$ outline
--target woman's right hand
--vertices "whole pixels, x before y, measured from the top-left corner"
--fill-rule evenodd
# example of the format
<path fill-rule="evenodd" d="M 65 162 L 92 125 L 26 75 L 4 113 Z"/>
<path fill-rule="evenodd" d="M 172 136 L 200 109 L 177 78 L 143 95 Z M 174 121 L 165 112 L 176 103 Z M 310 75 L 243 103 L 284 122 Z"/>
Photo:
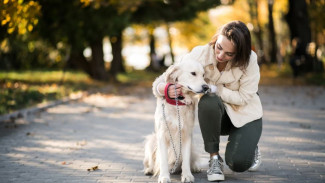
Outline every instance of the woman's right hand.
<path fill-rule="evenodd" d="M 168 92 L 168 96 L 171 98 L 175 98 L 181 95 L 181 91 L 182 85 L 178 84 L 176 84 L 176 95 L 175 92 L 175 85 L 173 84 L 174 85 L 170 85 L 167 92 Z M 166 84 L 162 83 L 160 84 L 159 84 L 157 88 L 159 92 L 159 93 L 163 95 L 164 93 L 164 89 L 165 91 Z"/>
<path fill-rule="evenodd" d="M 182 85 L 178 84 L 172 84 L 174 85 L 170 85 L 168 89 L 168 94 L 169 98 L 175 98 L 179 97 L 182 93 L 181 92 Z M 175 86 L 176 88 L 176 93 L 175 90 Z"/>

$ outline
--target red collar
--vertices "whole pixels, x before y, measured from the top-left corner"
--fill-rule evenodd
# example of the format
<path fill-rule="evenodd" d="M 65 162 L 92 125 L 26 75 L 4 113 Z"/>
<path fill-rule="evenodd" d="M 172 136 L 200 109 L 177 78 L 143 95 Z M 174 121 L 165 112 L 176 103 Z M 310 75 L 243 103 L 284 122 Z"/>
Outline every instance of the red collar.
<path fill-rule="evenodd" d="M 166 102 L 172 105 L 176 105 L 176 100 L 171 98 L 169 98 L 168 93 L 168 89 L 170 85 L 174 85 L 170 83 L 169 83 L 165 86 L 165 90 L 164 90 Z M 185 103 L 184 103 L 179 100 L 177 100 L 178 105 L 185 105 Z"/>

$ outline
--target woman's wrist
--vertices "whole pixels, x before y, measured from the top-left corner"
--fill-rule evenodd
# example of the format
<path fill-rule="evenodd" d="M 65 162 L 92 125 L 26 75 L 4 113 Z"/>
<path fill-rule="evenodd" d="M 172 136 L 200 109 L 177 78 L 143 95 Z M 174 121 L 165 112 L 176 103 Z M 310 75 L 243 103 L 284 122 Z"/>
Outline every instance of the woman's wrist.
<path fill-rule="evenodd" d="M 218 90 L 217 86 L 209 84 L 211 85 L 209 85 L 210 89 L 211 94 L 212 93 L 216 93 Z"/>
<path fill-rule="evenodd" d="M 164 82 L 158 84 L 156 89 L 157 93 L 161 96 L 164 96 L 164 92 L 166 83 L 162 83 Z"/>

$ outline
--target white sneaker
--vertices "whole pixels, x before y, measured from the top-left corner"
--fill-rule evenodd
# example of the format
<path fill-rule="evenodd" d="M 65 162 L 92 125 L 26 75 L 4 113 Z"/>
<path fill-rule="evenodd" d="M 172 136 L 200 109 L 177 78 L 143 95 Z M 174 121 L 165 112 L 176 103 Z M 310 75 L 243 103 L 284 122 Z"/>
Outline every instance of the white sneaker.
<path fill-rule="evenodd" d="M 258 145 L 255 150 L 255 154 L 252 166 L 247 170 L 252 172 L 254 171 L 257 171 L 260 166 L 262 162 L 261 152 L 260 151 L 258 147 Z"/>
<path fill-rule="evenodd" d="M 207 175 L 208 181 L 218 181 L 225 180 L 225 178 L 223 172 L 223 161 L 221 157 L 216 155 L 212 157 L 209 162 L 209 169 L 207 171 Z"/>

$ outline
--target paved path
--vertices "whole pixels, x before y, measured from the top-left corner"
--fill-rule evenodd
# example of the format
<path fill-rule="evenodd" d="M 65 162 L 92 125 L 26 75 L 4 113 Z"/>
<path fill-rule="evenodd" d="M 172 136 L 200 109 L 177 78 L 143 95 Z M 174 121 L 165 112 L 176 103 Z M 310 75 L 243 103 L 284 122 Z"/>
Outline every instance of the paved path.
<path fill-rule="evenodd" d="M 80 101 L 57 106 L 35 115 L 9 123 L 0 123 L 0 182 L 6 183 L 11 182 L 19 183 L 24 182 L 36 183 L 53 182 L 157 182 L 157 177 L 144 176 L 142 171 L 143 147 L 144 136 L 151 133 L 153 129 L 153 117 L 155 105 L 155 100 L 150 93 L 150 89 L 129 89 L 130 93 L 137 93 L 137 95 L 124 94 L 119 96 L 107 94 L 94 94 Z M 263 159 L 263 164 L 258 172 L 233 173 L 229 169 L 225 170 L 226 182 L 261 182 L 265 183 L 278 182 L 308 182 L 317 183 L 325 182 L 325 89 L 318 87 L 277 87 L 265 86 L 260 88 L 260 94 L 264 108 L 264 129 L 260 143 Z M 201 151 L 202 173 L 194 174 L 196 182 L 207 182 L 205 172 L 207 168 L 208 155 L 203 152 L 202 140 L 198 126 L 196 125 L 194 138 L 197 148 Z M 223 157 L 227 138 L 222 136 L 221 153 Z M 180 175 L 172 175 L 172 182 L 180 182 Z M 97 165 L 98 169 L 94 171 L 86 171 Z"/>

